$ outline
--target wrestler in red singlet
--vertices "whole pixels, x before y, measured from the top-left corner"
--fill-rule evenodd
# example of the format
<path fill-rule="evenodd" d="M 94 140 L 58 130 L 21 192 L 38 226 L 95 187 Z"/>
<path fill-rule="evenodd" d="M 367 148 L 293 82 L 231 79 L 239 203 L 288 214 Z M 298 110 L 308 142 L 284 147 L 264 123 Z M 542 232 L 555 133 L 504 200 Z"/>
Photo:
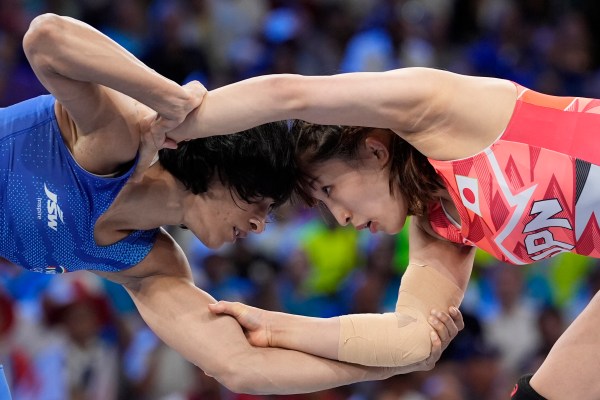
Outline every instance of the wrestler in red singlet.
<path fill-rule="evenodd" d="M 431 225 L 436 233 L 452 241 L 476 246 L 504 261 L 516 264 L 532 263 L 567 251 L 600 258 L 600 230 L 598 220 L 600 213 L 600 133 L 600 100 L 568 97 L 558 97 L 541 94 L 517 85 L 518 99 L 511 119 L 506 129 L 492 145 L 472 157 L 451 161 L 429 160 L 444 181 L 460 215 L 460 221 L 454 221 L 439 202 L 433 205 L 429 215 Z"/>

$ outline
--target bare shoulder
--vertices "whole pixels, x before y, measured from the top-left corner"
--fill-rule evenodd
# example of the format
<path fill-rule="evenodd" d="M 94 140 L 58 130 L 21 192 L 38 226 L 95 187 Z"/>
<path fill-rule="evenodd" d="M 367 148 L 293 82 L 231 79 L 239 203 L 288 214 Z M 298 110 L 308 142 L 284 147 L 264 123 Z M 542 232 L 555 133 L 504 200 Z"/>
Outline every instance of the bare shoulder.
<path fill-rule="evenodd" d="M 434 93 L 429 97 L 429 101 L 424 106 L 428 116 L 428 123 L 420 130 L 422 134 L 417 137 L 408 137 L 407 140 L 429 158 L 444 161 L 468 157 L 478 153 L 492 144 L 505 130 L 513 113 L 517 98 L 517 90 L 515 84 L 509 81 L 495 78 L 461 75 L 448 72 L 430 75 L 429 84 Z"/>

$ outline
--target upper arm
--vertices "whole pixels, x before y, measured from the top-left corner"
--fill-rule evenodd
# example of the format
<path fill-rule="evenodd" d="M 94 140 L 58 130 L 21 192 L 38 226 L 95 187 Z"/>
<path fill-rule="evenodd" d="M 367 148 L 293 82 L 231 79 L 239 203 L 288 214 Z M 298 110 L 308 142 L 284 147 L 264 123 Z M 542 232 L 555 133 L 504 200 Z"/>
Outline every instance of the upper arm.
<path fill-rule="evenodd" d="M 423 225 L 427 223 L 424 219 L 420 219 L 416 217 L 412 217 L 410 222 L 409 241 L 409 263 L 413 264 L 427 265 L 432 267 L 450 279 L 460 288 L 465 291 L 472 271 L 475 252 L 475 248 L 470 246 L 464 246 L 456 244 L 446 240 L 435 237 L 426 231 Z"/>
<path fill-rule="evenodd" d="M 448 124 L 457 122 L 448 115 L 453 109 L 453 105 L 463 97 L 467 98 L 472 95 L 470 88 L 476 86 L 473 78 L 445 71 L 427 68 L 404 68 L 383 72 L 361 72 L 324 76 L 312 76 L 282 75 L 273 77 L 271 87 L 267 90 L 274 103 L 273 108 L 283 107 L 289 114 L 286 118 L 300 119 L 319 124 L 350 125 L 390 129 L 400 134 L 408 134 L 444 130 L 448 130 Z M 455 90 L 458 84 L 464 90 Z"/>
<path fill-rule="evenodd" d="M 77 57 L 93 57 L 93 54 L 80 54 L 81 50 L 72 49 L 65 37 L 86 36 L 81 32 L 87 32 L 88 28 L 80 22 L 71 18 L 48 14 L 35 17 L 23 39 L 23 48 L 33 70 L 40 81 L 57 100 L 55 110 L 61 133 L 69 149 L 79 164 L 90 172 L 98 174 L 107 174 L 115 172 L 121 165 L 130 161 L 135 157 L 139 144 L 139 131 L 137 124 L 136 106 L 134 100 L 127 96 L 109 88 L 84 79 L 76 79 L 72 75 L 79 65 L 72 61 L 75 57 L 73 52 L 77 52 Z M 93 41 L 94 35 L 87 37 L 78 37 L 78 41 Z"/>
<path fill-rule="evenodd" d="M 80 50 L 71 49 L 65 38 L 81 35 L 85 36 L 87 28 L 84 24 L 74 19 L 50 14 L 45 14 L 35 18 L 24 36 L 23 47 L 29 62 L 37 77 L 47 90 L 56 98 L 58 103 L 57 112 L 59 123 L 66 120 L 71 121 L 71 136 L 64 138 L 72 144 L 80 137 L 101 131 L 106 144 L 115 143 L 115 138 L 119 138 L 120 147 L 114 145 L 113 152 L 120 152 L 127 144 L 127 133 L 131 132 L 130 125 L 135 113 L 134 100 L 118 92 L 88 80 L 77 79 L 59 71 L 67 71 L 74 69 L 68 65 L 75 56 L 71 52 Z M 80 41 L 94 41 L 94 36 L 77 38 Z M 94 54 L 77 54 L 77 57 L 94 57 Z M 133 156 L 138 147 L 133 146 Z M 98 148 L 98 141 L 95 150 L 103 150 Z"/>
<path fill-rule="evenodd" d="M 364 126 L 391 129 L 401 133 L 411 133 L 428 131 L 434 126 L 447 120 L 444 116 L 451 98 L 452 87 L 462 76 L 444 71 L 424 68 L 405 68 L 382 72 L 362 72 L 325 76 L 299 76 L 291 75 L 281 78 L 279 83 L 274 83 L 275 99 L 278 92 L 284 92 L 283 97 L 277 102 L 292 110 L 291 118 L 306 120 L 314 123 Z"/>
<path fill-rule="evenodd" d="M 443 159 L 465 157 L 489 145 L 505 128 L 512 113 L 515 99 L 515 89 L 513 83 L 493 78 L 463 75 L 441 70 L 425 68 L 404 68 L 383 72 L 363 72 L 324 76 L 309 76 L 287 75 L 272 78 L 273 82 L 267 91 L 272 102 L 269 107 L 275 110 L 283 108 L 280 116 L 321 124 L 360 126 L 389 129 L 406 139 L 410 138 L 410 143 L 430 157 Z M 441 143 L 447 143 L 449 150 L 439 149 Z"/>
<path fill-rule="evenodd" d="M 81 119 L 76 117 L 85 113 L 92 117 L 98 109 L 99 100 L 104 96 L 103 90 L 99 85 L 89 82 L 72 79 L 57 72 L 57 64 L 61 62 L 60 57 L 57 53 L 60 45 L 61 36 L 68 34 L 68 25 L 63 17 L 51 14 L 45 14 L 35 18 L 23 38 L 23 48 L 31 66 L 39 80 L 44 86 L 70 113 L 77 123 Z"/>
<path fill-rule="evenodd" d="M 163 231 L 159 235 L 155 245 L 147 257 L 138 265 L 121 273 L 99 273 L 100 275 L 123 285 L 131 297 L 144 320 L 149 326 L 164 342 L 200 368 L 221 380 L 228 379 L 232 366 L 227 365 L 227 360 L 238 359 L 246 356 L 251 349 L 239 325 L 233 318 L 225 316 L 213 316 L 206 305 L 216 302 L 213 297 L 195 286 L 189 266 L 182 250 L 169 235 Z"/>

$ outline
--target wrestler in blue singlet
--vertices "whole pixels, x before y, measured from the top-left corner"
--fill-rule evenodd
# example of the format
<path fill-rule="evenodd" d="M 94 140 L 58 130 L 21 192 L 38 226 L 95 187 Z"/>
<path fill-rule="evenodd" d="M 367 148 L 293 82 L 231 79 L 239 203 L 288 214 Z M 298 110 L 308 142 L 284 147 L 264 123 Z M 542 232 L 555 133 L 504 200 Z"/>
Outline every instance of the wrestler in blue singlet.
<path fill-rule="evenodd" d="M 149 252 L 153 245 L 158 230 L 135 231 L 124 239 L 110 246 L 97 246 L 94 240 L 94 225 L 99 216 L 106 211 L 133 172 L 135 165 L 118 177 L 102 177 L 88 172 L 79 166 L 67 148 L 60 133 L 54 111 L 55 98 L 47 94 L 0 110 L 0 255 L 29 270 L 45 273 L 59 273 L 77 270 L 119 271 L 138 264 Z"/>

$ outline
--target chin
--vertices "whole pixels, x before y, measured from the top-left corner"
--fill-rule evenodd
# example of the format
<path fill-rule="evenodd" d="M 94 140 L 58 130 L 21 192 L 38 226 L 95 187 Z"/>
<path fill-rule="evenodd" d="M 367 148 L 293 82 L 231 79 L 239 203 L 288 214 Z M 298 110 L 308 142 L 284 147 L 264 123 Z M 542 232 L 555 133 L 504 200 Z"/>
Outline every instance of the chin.
<path fill-rule="evenodd" d="M 394 229 L 389 231 L 384 231 L 386 234 L 391 235 L 395 235 L 401 232 L 402 228 L 398 229 Z"/>
<path fill-rule="evenodd" d="M 199 238 L 202 243 L 208 248 L 212 250 L 216 250 L 220 248 L 220 247 L 224 245 L 224 241 L 207 240 L 200 238 Z"/>
<path fill-rule="evenodd" d="M 399 226 L 401 227 L 396 227 L 388 229 L 383 230 L 383 232 L 389 235 L 395 235 L 401 232 L 403 228 L 403 226 Z"/>
<path fill-rule="evenodd" d="M 208 235 L 206 229 L 199 232 L 195 231 L 188 227 L 193 234 L 203 245 L 212 250 L 216 250 L 224 244 L 224 240 L 219 240 L 213 235 L 209 234 Z"/>
<path fill-rule="evenodd" d="M 406 224 L 406 217 L 402 218 L 401 217 L 400 221 L 388 230 L 385 232 L 391 235 L 395 235 L 401 232 L 404 228 Z"/>

